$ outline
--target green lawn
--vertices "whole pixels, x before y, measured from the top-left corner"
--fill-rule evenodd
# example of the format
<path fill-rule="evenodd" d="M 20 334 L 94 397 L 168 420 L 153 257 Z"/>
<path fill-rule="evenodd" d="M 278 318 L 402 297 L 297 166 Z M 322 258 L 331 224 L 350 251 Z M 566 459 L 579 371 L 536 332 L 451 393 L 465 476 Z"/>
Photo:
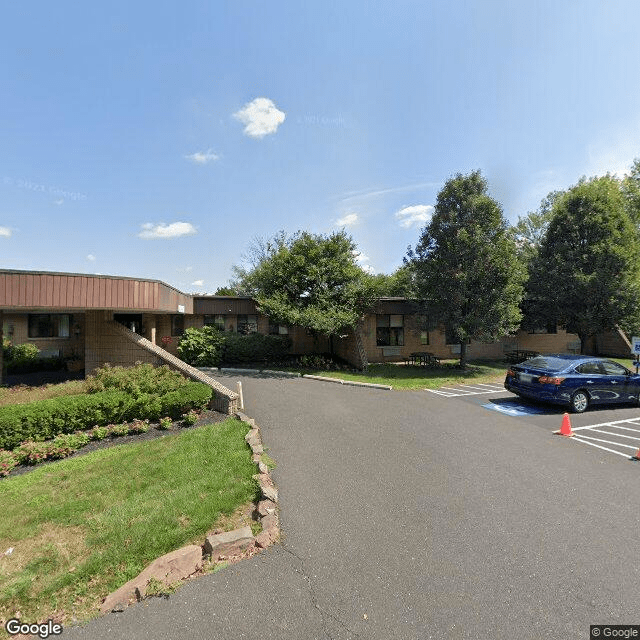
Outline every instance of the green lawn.
<path fill-rule="evenodd" d="M 244 438 L 249 427 L 235 418 L 177 434 L 129 445 L 116 446 L 38 468 L 23 475 L 0 480 L 0 620 L 9 619 L 18 610 L 25 621 L 45 620 L 55 612 L 69 619 L 82 619 L 96 614 L 102 598 L 136 575 L 155 558 L 189 543 L 202 544 L 205 534 L 227 517 L 257 497 L 258 486 L 251 476 L 257 472 Z M 8 548 L 13 548 L 11 555 L 4 555 Z"/>
<path fill-rule="evenodd" d="M 428 368 L 391 364 L 371 364 L 367 372 L 326 371 L 322 370 L 304 370 L 303 373 L 393 386 L 394 389 L 405 390 L 412 390 L 430 388 L 438 388 L 445 385 L 469 382 L 488 382 L 503 381 L 508 365 L 500 361 L 470 361 L 465 371 L 456 368 L 457 361 L 444 362 L 440 367 Z"/>

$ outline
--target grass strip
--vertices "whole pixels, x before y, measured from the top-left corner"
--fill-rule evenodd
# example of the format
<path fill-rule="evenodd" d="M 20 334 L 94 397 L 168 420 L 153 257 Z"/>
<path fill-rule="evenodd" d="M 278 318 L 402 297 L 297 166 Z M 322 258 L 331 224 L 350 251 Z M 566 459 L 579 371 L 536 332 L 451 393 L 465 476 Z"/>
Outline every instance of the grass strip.
<path fill-rule="evenodd" d="M 452 384 L 463 384 L 467 382 L 502 382 L 509 365 L 501 361 L 483 361 L 470 361 L 465 370 L 458 369 L 454 363 L 445 363 L 438 367 L 430 368 L 388 363 L 381 364 L 377 363 L 370 364 L 367 372 L 335 371 L 328 371 L 320 369 L 300 369 L 301 373 L 393 386 L 393 390 L 416 390 L 428 388 L 433 389 Z"/>
<path fill-rule="evenodd" d="M 249 427 L 234 418 L 185 432 L 135 444 L 118 446 L 59 462 L 20 476 L 0 481 L 0 615 L 0 620 L 11 618 L 20 610 L 22 620 L 33 622 L 55 615 L 68 620 L 83 620 L 96 614 L 102 598 L 139 573 L 155 558 L 189 543 L 200 544 L 217 519 L 231 515 L 239 506 L 257 499 L 258 487 L 252 476 L 256 471 L 244 439 Z"/>

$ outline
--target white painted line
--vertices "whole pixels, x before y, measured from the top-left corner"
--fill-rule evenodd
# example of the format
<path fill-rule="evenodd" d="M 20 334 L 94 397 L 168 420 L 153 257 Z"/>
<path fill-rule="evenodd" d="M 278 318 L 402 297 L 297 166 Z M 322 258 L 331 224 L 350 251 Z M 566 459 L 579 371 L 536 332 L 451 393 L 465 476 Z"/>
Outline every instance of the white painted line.
<path fill-rule="evenodd" d="M 636 437 L 624 435 L 623 434 L 613 433 L 607 431 L 603 431 L 598 429 L 592 429 L 593 432 L 600 433 L 604 434 L 633 440 L 640 441 L 640 437 Z"/>
<path fill-rule="evenodd" d="M 627 427 L 623 427 L 615 425 L 608 425 L 608 428 L 614 428 L 622 430 L 629 431 L 637 433 L 640 433 L 640 430 L 638 429 L 631 429 Z"/>
<path fill-rule="evenodd" d="M 627 445 L 612 441 L 587 436 L 580 434 L 579 438 L 597 441 L 597 442 L 601 442 L 614 445 L 625 448 L 629 448 L 635 451 L 638 450 L 638 446 Z"/>
<path fill-rule="evenodd" d="M 587 429 L 591 429 L 595 427 L 599 427 L 603 426 L 607 427 L 625 423 L 631 423 L 636 424 L 632 421 L 636 420 L 640 420 L 640 418 L 633 418 L 631 419 L 627 419 L 610 422 L 606 422 L 582 427 L 576 427 L 572 429 L 574 431 Z"/>
<path fill-rule="evenodd" d="M 486 385 L 480 386 L 482 385 L 465 385 L 463 390 L 472 389 L 487 392 L 487 391 L 494 392 L 501 390 L 507 391 L 503 388 L 492 386 Z"/>
<path fill-rule="evenodd" d="M 585 444 L 599 448 L 624 457 L 627 459 L 631 459 L 631 457 L 626 454 L 602 446 L 586 440 L 583 440 L 578 437 L 571 438 L 572 441 L 581 442 Z"/>
<path fill-rule="evenodd" d="M 486 387 L 494 389 L 505 390 L 503 385 L 496 384 L 480 383 L 476 383 L 473 385 L 465 385 L 468 387 L 474 386 L 475 387 Z"/>

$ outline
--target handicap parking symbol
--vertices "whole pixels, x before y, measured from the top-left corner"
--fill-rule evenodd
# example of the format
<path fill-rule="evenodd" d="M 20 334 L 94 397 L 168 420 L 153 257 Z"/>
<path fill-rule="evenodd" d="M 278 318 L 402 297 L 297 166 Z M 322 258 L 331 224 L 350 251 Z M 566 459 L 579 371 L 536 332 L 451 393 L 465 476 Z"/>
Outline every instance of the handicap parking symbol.
<path fill-rule="evenodd" d="M 533 415 L 538 415 L 546 412 L 544 408 L 535 406 L 516 403 L 504 403 L 498 404 L 490 402 L 481 406 L 484 408 L 516 417 L 518 416 Z"/>

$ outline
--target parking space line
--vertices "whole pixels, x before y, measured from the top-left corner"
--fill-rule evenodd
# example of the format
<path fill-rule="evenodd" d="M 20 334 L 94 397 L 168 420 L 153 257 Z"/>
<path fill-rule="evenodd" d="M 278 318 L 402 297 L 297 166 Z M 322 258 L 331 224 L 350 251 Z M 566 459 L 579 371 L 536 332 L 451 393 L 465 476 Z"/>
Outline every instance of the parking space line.
<path fill-rule="evenodd" d="M 640 419 L 640 418 L 633 418 L 629 419 L 625 419 L 616 421 L 605 422 L 581 427 L 577 427 L 573 428 L 573 431 L 588 429 L 592 429 L 598 427 L 614 427 L 617 425 L 627 423 L 636 424 L 635 421 Z"/>
<path fill-rule="evenodd" d="M 614 445 L 625 448 L 628 448 L 633 450 L 637 450 L 637 447 L 630 445 L 621 444 L 614 441 L 610 441 L 589 436 L 581 435 L 577 437 L 580 439 L 587 439 Z"/>
<path fill-rule="evenodd" d="M 441 387 L 437 390 L 431 389 L 425 389 L 425 390 L 444 397 L 456 397 L 476 395 L 504 392 L 508 393 L 502 386 L 496 385 L 491 385 L 478 383 L 477 385 L 466 385 L 463 387 Z"/>
<path fill-rule="evenodd" d="M 624 457 L 631 460 L 631 457 L 621 452 L 602 446 L 586 440 L 583 440 L 579 437 L 575 437 L 570 440 L 575 442 L 579 442 L 593 446 L 604 450 Z"/>
<path fill-rule="evenodd" d="M 625 434 L 612 433 L 607 431 L 603 431 L 598 429 L 592 429 L 593 432 L 605 434 L 614 436 L 622 438 L 630 439 L 640 441 L 640 437 L 636 437 L 624 435 Z"/>

